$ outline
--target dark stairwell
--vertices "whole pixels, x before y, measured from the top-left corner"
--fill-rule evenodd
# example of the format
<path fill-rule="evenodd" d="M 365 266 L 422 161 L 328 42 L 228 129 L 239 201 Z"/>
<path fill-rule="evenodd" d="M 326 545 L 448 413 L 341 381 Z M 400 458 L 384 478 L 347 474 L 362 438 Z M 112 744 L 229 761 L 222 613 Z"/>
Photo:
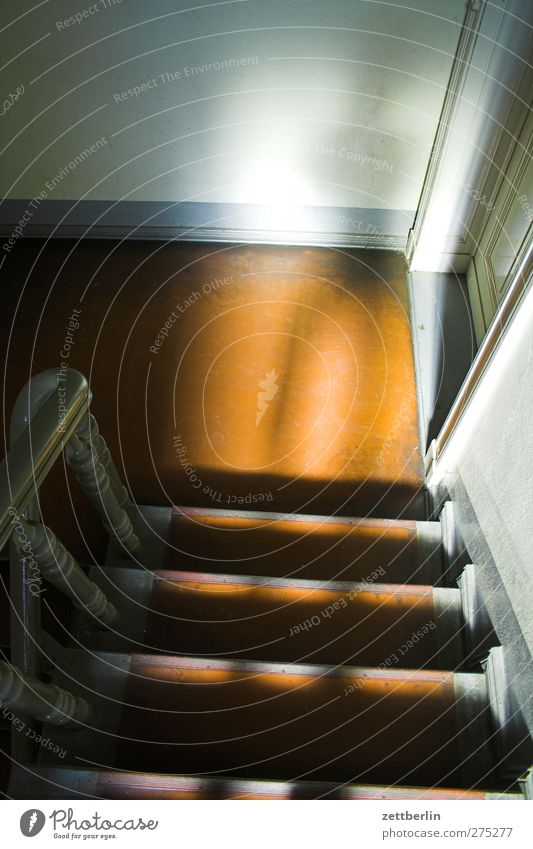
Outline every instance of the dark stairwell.
<path fill-rule="evenodd" d="M 42 593 L 43 616 L 54 638 L 55 682 L 83 696 L 94 706 L 94 720 L 81 730 L 42 729 L 61 751 L 36 746 L 34 763 L 13 767 L 8 793 L 17 798 L 87 796 L 123 798 L 483 798 L 517 788 L 497 770 L 491 705 L 479 647 L 466 639 L 461 592 L 448 579 L 450 565 L 439 521 L 427 521 L 405 264 L 400 254 L 328 249 L 128 243 L 110 251 L 107 244 L 85 241 L 70 255 L 71 243 L 29 244 L 11 269 L 6 327 L 16 330 L 7 350 L 8 408 L 29 376 L 57 363 L 73 309 L 80 315 L 67 365 L 88 375 L 94 397 L 92 409 L 136 505 L 151 505 L 134 512 L 144 551 L 136 561 L 105 539 L 94 513 L 60 462 L 42 488 L 42 516 L 120 611 L 117 624 L 106 630 L 88 616 L 65 616 L 54 593 Z M 494 637 L 483 633 L 485 657 Z"/>

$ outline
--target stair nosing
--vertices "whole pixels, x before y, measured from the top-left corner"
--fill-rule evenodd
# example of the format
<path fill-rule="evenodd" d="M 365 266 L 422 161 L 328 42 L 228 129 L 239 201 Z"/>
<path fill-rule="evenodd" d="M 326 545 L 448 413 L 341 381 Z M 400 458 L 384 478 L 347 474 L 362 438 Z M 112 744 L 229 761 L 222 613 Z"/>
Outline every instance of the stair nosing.
<path fill-rule="evenodd" d="M 348 592 L 356 588 L 360 592 L 390 593 L 403 592 L 410 595 L 423 595 L 432 593 L 436 588 L 430 584 L 418 584 L 371 581 L 370 577 L 378 570 L 374 569 L 367 580 L 353 581 L 338 581 L 276 577 L 265 575 L 242 575 L 237 573 L 195 572 L 172 569 L 158 569 L 152 572 L 147 570 L 143 577 L 145 581 L 166 580 L 170 583 L 241 584 L 245 586 L 272 588 L 303 589 L 334 592 Z M 115 566 L 102 570 L 98 567 L 93 567 L 90 577 L 97 578 L 101 575 L 121 577 L 138 576 L 140 570 L 125 566 Z M 458 601 L 460 597 L 459 589 L 447 588 L 447 592 L 457 594 Z"/>
<path fill-rule="evenodd" d="M 233 510 L 222 508 L 218 509 L 209 507 L 188 507 L 181 505 L 173 505 L 171 509 L 171 521 L 182 518 L 233 518 L 255 520 L 275 523 L 282 522 L 294 522 L 324 524 L 357 525 L 404 527 L 408 530 L 413 530 L 420 524 L 429 524 L 439 527 L 440 523 L 436 521 L 427 522 L 426 520 L 365 517 L 350 516 L 331 514 L 284 513 L 264 511 Z"/>

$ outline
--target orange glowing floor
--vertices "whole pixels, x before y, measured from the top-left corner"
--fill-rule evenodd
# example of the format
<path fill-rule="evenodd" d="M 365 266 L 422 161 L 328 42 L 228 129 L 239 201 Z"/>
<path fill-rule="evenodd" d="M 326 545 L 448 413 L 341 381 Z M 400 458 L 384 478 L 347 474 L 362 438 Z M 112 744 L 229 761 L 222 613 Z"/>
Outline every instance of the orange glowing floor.
<path fill-rule="evenodd" d="M 368 266 L 358 257 L 334 251 L 274 250 L 247 250 L 237 263 L 231 251 L 226 283 L 212 292 L 216 263 L 207 263 L 206 284 L 177 282 L 173 289 L 181 310 L 153 356 L 147 389 L 149 398 L 158 399 L 168 392 L 169 371 L 173 378 L 173 408 L 149 404 L 149 435 L 162 433 L 161 414 L 166 415 L 166 441 L 161 447 L 165 468 L 176 468 L 172 488 L 180 487 L 182 501 L 222 506 L 264 506 L 285 511 L 391 514 L 416 512 L 416 493 L 420 480 L 414 373 L 403 270 L 400 260 L 368 257 Z"/>
<path fill-rule="evenodd" d="M 154 339 L 149 372 L 145 375 L 148 439 L 157 453 L 163 473 L 162 486 L 174 501 L 211 506 L 323 513 L 421 516 L 418 492 L 421 480 L 414 373 L 403 263 L 397 256 L 314 249 L 257 247 L 225 250 L 203 259 L 194 270 L 177 275 L 164 287 L 170 326 Z"/>

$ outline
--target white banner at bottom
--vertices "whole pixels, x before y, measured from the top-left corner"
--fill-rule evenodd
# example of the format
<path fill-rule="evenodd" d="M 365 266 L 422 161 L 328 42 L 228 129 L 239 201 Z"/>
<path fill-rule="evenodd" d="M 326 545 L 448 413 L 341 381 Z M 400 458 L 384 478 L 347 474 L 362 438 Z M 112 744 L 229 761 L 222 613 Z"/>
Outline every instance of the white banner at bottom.
<path fill-rule="evenodd" d="M 405 801 L 249 801 L 244 804 L 228 801 L 113 801 L 96 799 L 76 801 L 5 801 L 1 803 L 2 844 L 8 848 L 23 846 L 45 847 L 76 844 L 81 845 L 128 847 L 189 845 L 199 849 L 227 849 L 302 846 L 306 849 L 324 849 L 336 844 L 340 847 L 426 847 L 430 845 L 446 847 L 525 847 L 531 845 L 533 801 L 441 801 L 433 803 Z"/>

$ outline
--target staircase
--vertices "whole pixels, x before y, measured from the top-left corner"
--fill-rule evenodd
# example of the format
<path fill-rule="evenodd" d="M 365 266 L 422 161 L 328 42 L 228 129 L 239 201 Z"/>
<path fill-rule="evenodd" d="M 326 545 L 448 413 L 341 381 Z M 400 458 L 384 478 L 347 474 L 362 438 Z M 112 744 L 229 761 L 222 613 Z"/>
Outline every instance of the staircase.
<path fill-rule="evenodd" d="M 159 285 L 159 266 L 150 277 L 143 268 L 92 362 L 109 291 L 89 284 L 82 274 L 69 278 L 68 298 L 77 284 L 90 325 L 76 343 L 77 357 L 83 351 L 98 402 L 93 405 L 87 380 L 72 368 L 59 376 L 57 368 L 35 376 L 15 402 L 9 455 L 0 470 L 0 543 L 11 537 L 11 653 L 0 663 L 0 699 L 22 708 L 30 740 L 9 721 L 13 761 L 7 794 L 15 798 L 521 799 L 516 780 L 531 763 L 530 753 L 520 754 L 519 768 L 504 757 L 514 747 L 503 721 L 500 650 L 490 624 L 476 605 L 475 578 L 455 538 L 453 511 L 448 503 L 433 522 L 428 517 L 404 260 L 392 253 L 240 246 L 220 254 L 207 247 L 168 246 L 169 281 L 163 297 L 146 298 L 146 285 Z M 73 524 L 81 528 L 94 507 L 110 537 L 106 557 L 81 568 L 40 522 L 67 533 L 71 506 L 59 476 L 37 489 L 62 455 L 83 491 L 74 497 Z M 29 588 L 32 573 L 19 550 L 15 557 L 11 513 L 14 504 L 48 582 L 42 598 L 31 598 Z M 190 292 L 208 290 L 195 308 L 180 312 L 179 324 L 163 345 L 153 345 L 164 319 Z M 121 467 L 139 504 L 190 504 L 196 507 L 140 507 L 130 501 L 92 414 L 120 450 Z M 57 336 L 48 326 L 47 365 L 57 356 Z M 254 513 L 251 509 L 215 509 L 229 504 L 279 511 Z M 141 404 L 139 375 L 151 375 Z M 231 284 L 213 291 L 222 269 Z M 58 428 L 58 387 L 66 413 Z M 68 597 L 61 607 L 49 584 Z"/>
<path fill-rule="evenodd" d="M 36 764 L 13 768 L 9 792 L 14 798 L 241 799 L 452 799 L 523 798 L 499 773 L 495 757 L 493 714 L 485 673 L 465 648 L 474 644 L 463 616 L 464 600 L 459 589 L 443 585 L 448 566 L 440 523 L 259 513 L 193 508 L 142 508 L 137 521 L 145 556 L 135 561 L 110 542 L 105 568 L 94 567 L 89 575 L 120 613 L 116 624 L 108 629 L 83 613 L 66 636 L 67 649 L 56 644 L 54 683 L 86 699 L 94 707 L 91 720 L 76 730 L 44 726 Z"/>

